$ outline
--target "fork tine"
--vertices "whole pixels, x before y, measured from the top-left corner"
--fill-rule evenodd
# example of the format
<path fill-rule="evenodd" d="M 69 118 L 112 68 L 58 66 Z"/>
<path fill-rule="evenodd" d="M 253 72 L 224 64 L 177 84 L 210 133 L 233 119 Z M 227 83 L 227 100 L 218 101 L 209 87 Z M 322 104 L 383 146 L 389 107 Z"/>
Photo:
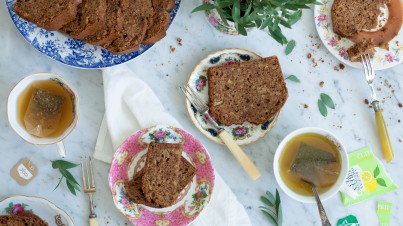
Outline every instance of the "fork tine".
<path fill-rule="evenodd" d="M 95 189 L 95 183 L 93 171 L 92 162 L 92 160 L 90 156 L 89 159 L 90 169 L 92 181 L 92 188 Z"/>
<path fill-rule="evenodd" d="M 86 185 L 85 176 L 84 167 L 83 158 L 81 158 L 81 163 L 82 173 L 83 187 L 85 189 L 86 189 Z"/>
<path fill-rule="evenodd" d="M 370 56 L 369 54 L 365 54 L 365 56 L 367 60 L 369 67 L 371 77 L 372 76 L 374 75 L 374 72 L 371 61 Z"/>
<path fill-rule="evenodd" d="M 369 72 L 368 69 L 366 62 L 366 59 L 364 55 L 360 55 L 361 58 L 361 62 L 363 66 L 365 76 L 367 77 Z"/>
<path fill-rule="evenodd" d="M 188 86 L 184 86 L 186 87 L 181 87 L 181 88 L 189 102 L 195 107 L 198 112 L 199 110 L 200 112 L 201 108 L 198 104 L 200 104 L 195 99 L 190 91 L 189 92 Z"/>
<path fill-rule="evenodd" d="M 206 108 L 207 107 L 203 100 L 199 97 L 195 90 L 193 90 L 189 85 L 187 86 L 188 88 L 191 92 L 195 98 L 199 103 L 202 108 Z"/>
<path fill-rule="evenodd" d="M 85 161 L 86 165 L 85 163 L 86 167 L 86 181 L 88 182 L 87 185 L 87 189 L 90 189 L 91 185 L 89 176 L 89 172 L 88 167 L 89 169 L 88 165 L 88 161 L 86 157 Z"/>

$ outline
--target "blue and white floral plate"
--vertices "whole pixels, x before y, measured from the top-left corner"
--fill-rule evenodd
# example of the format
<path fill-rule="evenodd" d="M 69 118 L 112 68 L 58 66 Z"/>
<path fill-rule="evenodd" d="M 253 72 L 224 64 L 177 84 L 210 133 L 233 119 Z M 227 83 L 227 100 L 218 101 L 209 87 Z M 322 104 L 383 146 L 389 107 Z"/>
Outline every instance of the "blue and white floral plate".
<path fill-rule="evenodd" d="M 348 57 L 347 52 L 348 48 L 353 45 L 353 42 L 334 33 L 332 25 L 331 10 L 334 0 L 320 0 L 324 5 L 316 5 L 314 11 L 315 22 L 318 33 L 322 41 L 325 46 L 330 52 L 333 55 L 343 63 L 352 67 L 361 69 L 362 67 L 361 62 L 351 62 Z M 373 68 L 376 70 L 380 70 L 389 68 L 398 65 L 403 62 L 403 25 L 401 29 L 396 37 L 389 42 L 389 50 L 384 49 L 376 47 L 376 52 L 372 61 Z"/>
<path fill-rule="evenodd" d="M 115 55 L 108 51 L 100 47 L 85 43 L 79 40 L 71 38 L 57 31 L 48 31 L 38 27 L 34 24 L 26 21 L 14 13 L 13 8 L 15 0 L 5 0 L 10 16 L 16 27 L 29 43 L 38 50 L 53 59 L 70 66 L 89 69 L 104 68 L 120 64 L 135 58 L 149 49 L 153 45 L 141 45 L 138 51 L 127 54 L 119 55 Z M 176 0 L 174 8 L 170 11 L 171 17 L 170 24 L 171 24 L 179 8 L 181 0 Z"/>
<path fill-rule="evenodd" d="M 207 72 L 208 68 L 215 66 L 232 64 L 235 62 L 240 62 L 263 58 L 257 54 L 249 50 L 232 48 L 230 49 L 226 49 L 220 50 L 209 55 L 198 64 L 192 72 L 188 81 L 188 85 L 194 90 L 198 92 L 199 95 L 207 104 L 209 100 L 208 93 L 208 83 Z M 238 145 L 244 145 L 252 143 L 258 140 L 268 133 L 274 126 L 279 116 L 280 112 L 279 112 L 263 124 L 257 125 L 247 122 L 240 125 L 222 126 L 233 138 Z M 186 105 L 191 121 L 200 132 L 208 138 L 213 141 L 220 144 L 224 144 L 218 136 L 217 132 L 205 118 L 193 107 L 187 99 L 186 101 Z"/>
<path fill-rule="evenodd" d="M 17 214 L 25 212 L 31 212 L 38 216 L 42 219 L 46 221 L 49 225 L 60 226 L 74 226 L 72 219 L 66 212 L 55 205 L 48 200 L 43 198 L 30 196 L 16 195 L 17 196 L 12 196 L 0 201 L 0 215 L 10 215 Z"/>

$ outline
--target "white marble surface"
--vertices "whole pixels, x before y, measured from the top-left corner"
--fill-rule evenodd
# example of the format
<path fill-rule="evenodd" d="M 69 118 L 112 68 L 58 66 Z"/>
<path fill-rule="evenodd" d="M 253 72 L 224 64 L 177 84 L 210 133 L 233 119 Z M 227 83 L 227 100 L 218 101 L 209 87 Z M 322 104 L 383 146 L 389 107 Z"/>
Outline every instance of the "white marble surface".
<path fill-rule="evenodd" d="M 312 10 L 305 10 L 302 20 L 296 24 L 294 30 L 287 30 L 286 34 L 297 41 L 297 47 L 290 56 L 283 55 L 284 48 L 276 43 L 263 32 L 254 31 L 247 37 L 225 35 L 218 32 L 209 25 L 203 13 L 190 14 L 191 9 L 198 5 L 199 1 L 184 1 L 175 21 L 169 30 L 167 37 L 141 56 L 128 63 L 154 90 L 169 110 L 189 132 L 193 133 L 209 149 L 216 169 L 233 190 L 246 209 L 254 225 L 271 225 L 258 208 L 261 204 L 259 198 L 266 190 L 275 191 L 277 185 L 273 175 L 272 162 L 275 150 L 282 138 L 295 129 L 308 126 L 315 126 L 330 130 L 340 138 L 350 152 L 368 145 L 372 147 L 376 156 L 383 158 L 376 134 L 373 110 L 364 103 L 364 99 L 370 96 L 361 70 L 346 68 L 337 72 L 333 69 L 340 63 L 327 52 L 317 39 Z M 243 148 L 262 171 L 262 177 L 256 181 L 251 181 L 225 147 L 213 143 L 201 135 L 192 125 L 187 116 L 184 104 L 184 99 L 177 87 L 179 83 L 184 83 L 195 65 L 210 52 L 229 47 L 240 47 L 255 51 L 265 56 L 278 55 L 285 75 L 295 74 L 302 80 L 300 84 L 288 82 L 289 98 L 275 127 L 267 136 L 255 143 Z M 74 219 L 77 226 L 87 225 L 88 211 L 86 197 L 81 193 L 75 197 L 70 194 L 64 185 L 52 192 L 59 175 L 51 167 L 50 160 L 59 159 L 55 146 L 37 147 L 26 143 L 10 128 L 6 113 L 6 102 L 8 94 L 17 81 L 32 72 L 53 72 L 64 76 L 79 93 L 81 113 L 77 128 L 66 140 L 67 160 L 78 162 L 80 156 L 91 155 L 95 145 L 98 130 L 104 111 L 102 78 L 99 70 L 80 70 L 66 66 L 54 61 L 37 51 L 24 40 L 10 20 L 5 4 L 1 1 L 0 8 L 0 102 L 0 199 L 16 194 L 33 195 L 47 198 L 67 211 Z M 372 199 L 350 207 L 344 207 L 338 194 L 324 204 L 333 225 L 340 218 L 350 214 L 356 215 L 361 225 L 378 225 L 376 210 L 376 203 L 381 200 L 393 202 L 392 225 L 403 225 L 402 202 L 403 198 L 403 154 L 401 150 L 403 137 L 402 124 L 397 121 L 403 119 L 403 108 L 398 108 L 398 103 L 403 101 L 403 64 L 391 69 L 377 72 L 376 87 L 380 89 L 378 93 L 383 101 L 384 115 L 389 131 L 392 144 L 395 150 L 395 160 L 386 166 L 390 175 L 400 188 L 393 192 Z M 114 207 L 107 184 L 108 164 L 95 162 L 97 186 L 98 190 L 95 195 L 96 211 L 99 217 L 100 225 L 126 225 L 127 221 Z M 283 209 L 284 225 L 321 225 L 315 204 L 298 203 L 280 191 Z M 23 157 L 30 157 L 39 169 L 39 175 L 29 185 L 22 187 L 12 180 L 9 174 L 10 168 Z M 331 110 L 327 118 L 323 118 L 317 109 L 316 102 L 321 92 L 329 94 L 336 103 L 336 110 Z M 305 56 L 311 52 L 318 65 L 314 68 L 314 63 Z M 178 46 L 176 41 L 178 37 L 182 38 L 182 46 Z M 177 49 L 170 54 L 170 45 Z M 79 176 L 79 170 L 73 170 L 74 175 Z M 320 81 L 324 81 L 324 87 L 319 86 Z"/>

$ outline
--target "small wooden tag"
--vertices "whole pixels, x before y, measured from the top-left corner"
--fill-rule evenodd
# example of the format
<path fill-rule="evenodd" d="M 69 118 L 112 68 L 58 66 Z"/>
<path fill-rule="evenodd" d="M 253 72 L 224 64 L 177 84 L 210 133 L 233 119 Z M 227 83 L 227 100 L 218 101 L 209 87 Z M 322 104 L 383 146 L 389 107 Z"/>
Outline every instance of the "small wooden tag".
<path fill-rule="evenodd" d="M 29 183 L 37 174 L 37 169 L 29 159 L 25 158 L 22 158 L 10 171 L 11 176 L 21 185 L 25 185 Z"/>

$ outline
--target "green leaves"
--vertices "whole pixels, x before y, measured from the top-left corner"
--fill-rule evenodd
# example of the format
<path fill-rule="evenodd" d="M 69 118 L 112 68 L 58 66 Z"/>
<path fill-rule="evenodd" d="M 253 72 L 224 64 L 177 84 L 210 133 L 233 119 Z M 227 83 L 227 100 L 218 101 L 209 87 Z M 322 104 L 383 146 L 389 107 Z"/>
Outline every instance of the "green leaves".
<path fill-rule="evenodd" d="M 225 25 L 228 25 L 228 21 L 234 22 L 236 30 L 242 35 L 247 35 L 246 28 L 255 27 L 263 30 L 267 30 L 268 34 L 275 40 L 282 45 L 287 44 L 288 50 L 286 48 L 286 52 L 290 53 L 295 46 L 295 41 L 288 42 L 282 31 L 283 27 L 291 29 L 294 24 L 302 18 L 302 10 L 309 8 L 308 4 L 321 4 L 315 0 L 246 0 L 242 1 L 238 0 L 214 0 L 214 4 L 203 4 L 193 9 L 191 13 L 207 10 L 217 10 L 218 14 Z"/>
<path fill-rule="evenodd" d="M 332 108 L 330 109 L 335 109 L 335 106 L 333 101 L 330 96 L 324 93 L 321 93 L 320 95 L 320 99 L 318 99 L 318 107 L 320 112 L 322 116 L 326 117 L 328 112 L 327 107 Z"/>
<path fill-rule="evenodd" d="M 379 184 L 381 186 L 386 187 L 386 183 L 384 179 L 382 178 L 377 178 L 376 180 L 378 185 Z"/>
<path fill-rule="evenodd" d="M 262 212 L 273 225 L 277 226 L 281 226 L 282 224 L 282 213 L 281 202 L 279 194 L 277 188 L 276 190 L 276 195 L 275 199 L 274 196 L 268 191 L 266 192 L 266 196 L 261 196 L 261 201 L 267 206 L 261 206 L 258 208 L 260 208 Z"/>
<path fill-rule="evenodd" d="M 217 7 L 213 4 L 205 4 L 201 5 L 197 7 L 192 10 L 192 13 L 200 11 L 211 10 L 216 8 Z"/>
<path fill-rule="evenodd" d="M 76 191 L 80 191 L 79 185 L 77 181 L 74 177 L 68 170 L 69 169 L 79 166 L 79 164 L 72 163 L 64 160 L 55 160 L 57 161 L 52 161 L 52 168 L 54 169 L 58 169 L 62 176 L 54 189 L 55 190 L 59 187 L 63 179 L 64 178 L 65 178 L 67 187 L 73 195 L 76 195 Z"/>
<path fill-rule="evenodd" d="M 300 83 L 300 81 L 295 75 L 291 75 L 286 78 L 285 79 L 285 80 L 289 80 L 297 83 Z"/>
<path fill-rule="evenodd" d="M 379 176 L 380 172 L 379 166 L 377 166 L 374 171 L 373 174 L 373 175 L 375 178 Z"/>
<path fill-rule="evenodd" d="M 292 41 L 289 41 L 287 45 L 285 50 L 285 54 L 288 55 L 292 52 L 296 45 L 296 44 L 295 40 L 290 40 Z"/>

